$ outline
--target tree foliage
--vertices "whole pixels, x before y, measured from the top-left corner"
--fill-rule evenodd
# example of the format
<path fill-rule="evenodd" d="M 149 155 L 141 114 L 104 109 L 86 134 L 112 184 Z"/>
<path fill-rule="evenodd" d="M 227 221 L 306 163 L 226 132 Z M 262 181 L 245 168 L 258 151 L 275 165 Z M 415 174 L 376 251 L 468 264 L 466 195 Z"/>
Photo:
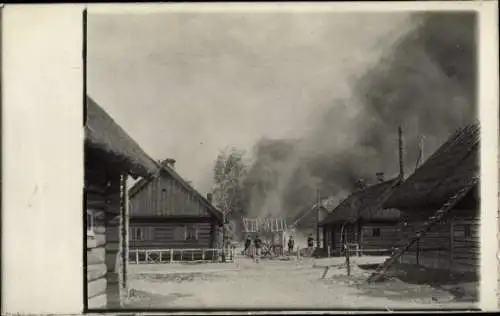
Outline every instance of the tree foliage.
<path fill-rule="evenodd" d="M 243 160 L 245 153 L 246 152 L 233 147 L 221 150 L 216 159 L 213 171 L 214 181 L 213 197 L 215 205 L 229 218 L 237 218 L 244 215 L 244 192 L 242 184 L 247 172 L 246 166 Z"/>

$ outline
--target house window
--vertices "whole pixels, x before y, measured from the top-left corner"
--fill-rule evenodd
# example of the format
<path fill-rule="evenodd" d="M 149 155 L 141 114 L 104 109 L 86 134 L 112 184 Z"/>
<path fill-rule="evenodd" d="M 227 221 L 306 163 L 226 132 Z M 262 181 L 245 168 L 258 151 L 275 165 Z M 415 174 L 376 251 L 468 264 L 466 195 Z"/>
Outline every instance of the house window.
<path fill-rule="evenodd" d="M 464 237 L 467 238 L 471 238 L 472 235 L 471 230 L 471 225 L 467 224 L 469 225 L 464 225 Z"/>
<path fill-rule="evenodd" d="M 196 224 L 185 225 L 185 230 L 184 237 L 185 235 L 185 240 L 198 240 L 198 232 Z"/>
<path fill-rule="evenodd" d="M 131 230 L 131 236 L 133 241 L 142 241 L 146 240 L 146 228 L 144 227 L 136 227 Z"/>
<path fill-rule="evenodd" d="M 458 224 L 460 225 L 456 225 L 453 231 L 453 234 L 455 238 L 464 238 L 468 239 L 472 237 L 472 228 L 470 224 Z"/>
<path fill-rule="evenodd" d="M 185 228 L 182 226 L 178 226 L 173 228 L 173 234 L 174 240 L 179 241 L 181 241 L 185 239 Z"/>
<path fill-rule="evenodd" d="M 372 237 L 380 237 L 380 228 L 374 228 L 372 232 Z"/>
<path fill-rule="evenodd" d="M 94 212 L 87 210 L 86 213 L 86 225 L 87 235 L 89 236 L 93 236 L 94 234 L 94 227 L 95 223 L 94 218 Z"/>

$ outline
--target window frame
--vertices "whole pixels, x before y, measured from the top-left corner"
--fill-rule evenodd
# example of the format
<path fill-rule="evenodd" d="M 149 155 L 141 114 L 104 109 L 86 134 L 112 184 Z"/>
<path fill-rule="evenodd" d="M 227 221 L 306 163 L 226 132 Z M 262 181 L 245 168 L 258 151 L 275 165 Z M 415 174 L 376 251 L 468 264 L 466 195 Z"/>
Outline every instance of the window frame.
<path fill-rule="evenodd" d="M 468 239 L 472 238 L 472 225 L 470 224 L 464 224 L 463 227 L 464 229 L 463 234 L 463 238 Z"/>
<path fill-rule="evenodd" d="M 185 224 L 184 227 L 184 241 L 191 241 L 189 240 L 197 241 L 199 240 L 198 231 L 198 225 L 194 223 L 192 224 Z M 188 238 L 189 236 L 189 230 L 190 228 L 194 230 L 194 238 Z"/>
<path fill-rule="evenodd" d="M 379 237 L 381 236 L 381 232 L 379 227 L 376 227 L 372 229 L 372 237 Z"/>
<path fill-rule="evenodd" d="M 130 230 L 132 231 L 131 238 L 132 241 L 146 241 L 146 227 L 134 227 Z M 138 235 L 141 235 L 141 238 L 138 238 Z M 138 232 L 141 232 L 141 234 L 138 234 Z"/>

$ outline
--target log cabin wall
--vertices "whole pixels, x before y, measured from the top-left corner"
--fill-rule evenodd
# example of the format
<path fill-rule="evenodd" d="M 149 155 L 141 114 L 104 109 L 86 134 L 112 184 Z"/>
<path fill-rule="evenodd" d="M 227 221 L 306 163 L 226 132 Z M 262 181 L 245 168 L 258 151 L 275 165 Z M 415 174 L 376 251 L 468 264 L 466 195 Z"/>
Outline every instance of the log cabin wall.
<path fill-rule="evenodd" d="M 118 225 L 120 202 L 119 185 L 120 173 L 110 173 L 103 164 L 87 157 L 85 172 L 85 188 L 87 219 L 87 268 L 86 266 L 88 309 L 120 307 L 121 286 L 119 279 L 121 264 L 119 260 L 118 234 L 119 232 Z"/>
<path fill-rule="evenodd" d="M 177 180 L 173 178 L 165 172 L 162 172 L 162 175 L 153 179 L 148 183 L 137 193 L 130 197 L 130 216 L 173 216 L 171 215 L 209 217 L 211 215 L 206 206 L 197 195 L 191 192 L 181 185 Z"/>
<path fill-rule="evenodd" d="M 342 238 L 342 225 L 338 224 L 334 224 L 328 226 L 326 230 L 326 234 L 328 234 L 329 243 L 331 254 L 335 256 L 340 255 L 343 249 L 344 238 Z M 356 234 L 357 226 L 355 225 L 344 225 L 344 236 L 348 243 L 357 243 L 357 232 Z"/>
<path fill-rule="evenodd" d="M 214 248 L 216 230 L 215 223 L 211 222 L 210 218 L 205 219 L 196 219 L 196 221 L 179 221 L 175 220 L 161 221 L 137 221 L 131 220 L 130 225 L 129 243 L 130 249 L 168 249 L 173 248 L 177 249 L 186 248 Z"/>
<path fill-rule="evenodd" d="M 360 238 L 359 237 L 360 249 L 363 250 L 390 249 L 398 244 L 400 239 L 397 223 L 382 223 L 373 222 L 371 223 L 368 222 L 361 225 Z M 378 255 L 383 253 L 387 255 L 387 252 L 376 252 L 368 251 L 362 255 Z"/>
<path fill-rule="evenodd" d="M 453 226 L 452 233 L 453 239 L 452 243 L 453 269 L 459 271 L 477 272 L 479 268 L 480 262 L 479 258 L 480 254 L 480 220 L 478 217 L 474 218 L 468 218 L 463 217 L 459 218 L 456 218 L 452 220 Z"/>
<path fill-rule="evenodd" d="M 401 263 L 418 264 L 430 268 L 451 269 L 450 250 L 450 221 L 442 221 L 436 225 L 411 248 L 402 256 Z M 408 226 L 402 229 L 402 236 L 400 240 L 399 247 L 404 247 L 409 240 L 414 237 L 417 232 L 424 227 L 424 221 L 417 221 L 408 223 Z"/>
<path fill-rule="evenodd" d="M 402 255 L 401 260 L 402 263 L 417 264 L 430 268 L 443 269 L 460 272 L 477 272 L 479 265 L 479 217 L 469 216 L 464 215 L 474 213 L 466 210 L 456 210 L 435 226 L 415 245 Z M 408 221 L 408 226 L 400 229 L 400 238 L 399 247 L 403 247 L 410 238 L 414 237 L 416 232 L 424 226 L 424 219 Z M 423 214 L 430 214 L 430 211 L 424 211 Z"/>
<path fill-rule="evenodd" d="M 86 189 L 86 200 L 87 222 L 88 227 L 87 232 L 87 288 L 88 308 L 104 308 L 107 304 L 107 299 L 106 290 L 107 286 L 106 275 L 107 270 L 106 261 L 106 222 L 105 199 L 105 192 L 106 188 L 104 179 L 99 184 L 98 179 L 99 174 L 90 175 L 88 171 L 86 173 L 87 182 Z"/>

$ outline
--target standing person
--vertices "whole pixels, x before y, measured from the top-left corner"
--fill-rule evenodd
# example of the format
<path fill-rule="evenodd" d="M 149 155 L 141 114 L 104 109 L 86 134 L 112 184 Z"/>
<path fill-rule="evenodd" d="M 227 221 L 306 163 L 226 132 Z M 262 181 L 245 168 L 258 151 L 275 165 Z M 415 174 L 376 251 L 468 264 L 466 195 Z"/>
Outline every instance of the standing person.
<path fill-rule="evenodd" d="M 289 240 L 288 241 L 288 252 L 291 253 L 293 252 L 294 245 L 294 241 L 293 236 L 290 236 Z"/>
<path fill-rule="evenodd" d="M 255 254 L 255 261 L 258 263 L 260 260 L 261 251 L 262 241 L 259 236 L 260 235 L 256 235 L 255 240 L 254 238 Z"/>
<path fill-rule="evenodd" d="M 313 248 L 314 246 L 314 239 L 311 233 L 307 239 L 307 244 L 308 248 Z"/>
<path fill-rule="evenodd" d="M 248 236 L 247 234 L 247 237 L 245 241 L 244 248 L 244 254 L 246 255 L 250 255 L 249 251 L 252 241 L 249 234 Z"/>

